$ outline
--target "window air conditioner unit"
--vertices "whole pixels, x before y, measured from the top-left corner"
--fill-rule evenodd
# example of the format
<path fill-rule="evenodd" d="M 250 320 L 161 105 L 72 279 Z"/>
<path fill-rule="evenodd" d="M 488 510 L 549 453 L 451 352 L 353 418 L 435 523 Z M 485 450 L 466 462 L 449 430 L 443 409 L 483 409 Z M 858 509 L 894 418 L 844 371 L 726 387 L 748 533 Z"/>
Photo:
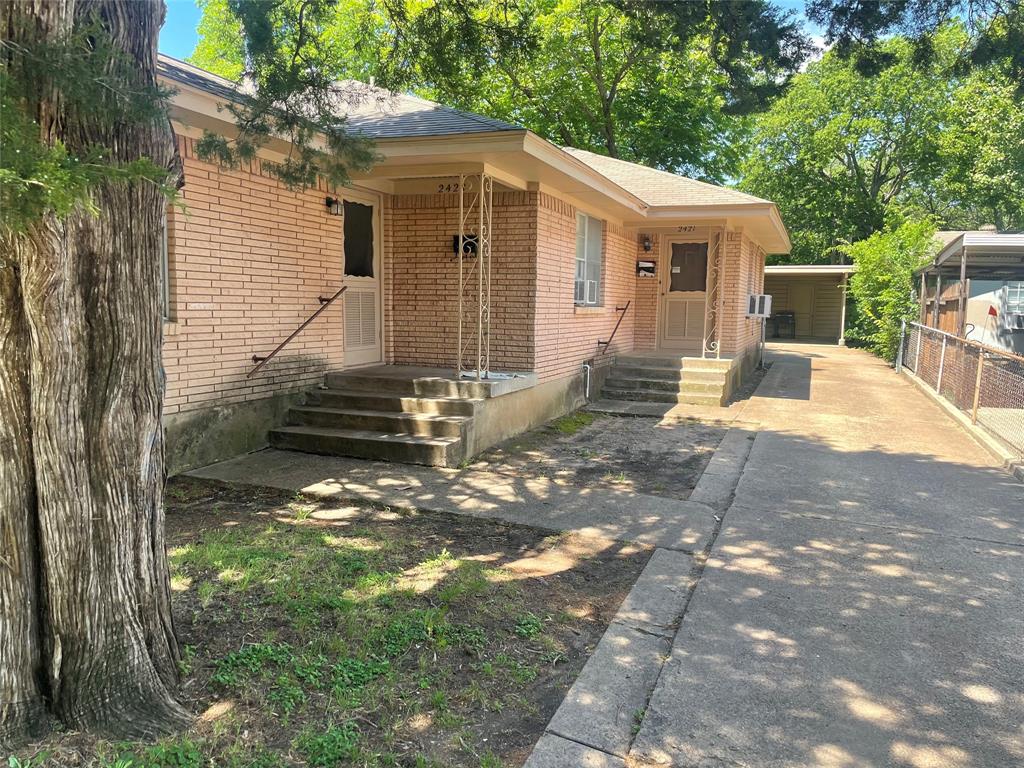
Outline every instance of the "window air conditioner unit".
<path fill-rule="evenodd" d="M 766 318 L 771 315 L 772 301 L 772 295 L 760 294 L 758 295 L 750 295 L 748 298 L 748 305 L 746 315 L 751 318 Z"/>

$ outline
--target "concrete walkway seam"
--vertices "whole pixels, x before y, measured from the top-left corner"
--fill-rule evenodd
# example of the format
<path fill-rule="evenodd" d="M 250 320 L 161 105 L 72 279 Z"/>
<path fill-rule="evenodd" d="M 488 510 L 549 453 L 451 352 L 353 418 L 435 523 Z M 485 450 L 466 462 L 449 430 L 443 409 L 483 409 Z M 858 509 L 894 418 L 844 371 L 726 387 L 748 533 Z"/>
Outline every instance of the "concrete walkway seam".
<path fill-rule="evenodd" d="M 701 551 L 693 555 L 659 547 L 651 557 L 535 747 L 523 768 L 552 768 L 571 765 L 619 766 L 626 763 L 601 761 L 626 759 L 647 710 L 652 696 L 724 519 L 721 513 L 715 515 L 715 526 Z M 712 471 L 703 473 L 694 490 L 713 495 L 721 506 L 730 503 L 757 435 L 749 425 L 728 430 L 708 465 Z"/>

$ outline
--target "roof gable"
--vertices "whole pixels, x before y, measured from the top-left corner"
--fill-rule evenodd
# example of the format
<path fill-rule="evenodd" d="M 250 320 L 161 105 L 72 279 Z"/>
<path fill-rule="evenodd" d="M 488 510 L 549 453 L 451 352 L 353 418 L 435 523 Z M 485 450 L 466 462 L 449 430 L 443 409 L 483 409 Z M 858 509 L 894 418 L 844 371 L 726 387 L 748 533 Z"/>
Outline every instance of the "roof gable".
<path fill-rule="evenodd" d="M 570 147 L 563 147 L 564 150 L 641 199 L 650 206 L 664 206 L 668 207 L 717 205 L 770 204 L 769 201 L 740 192 L 638 164 Z"/>

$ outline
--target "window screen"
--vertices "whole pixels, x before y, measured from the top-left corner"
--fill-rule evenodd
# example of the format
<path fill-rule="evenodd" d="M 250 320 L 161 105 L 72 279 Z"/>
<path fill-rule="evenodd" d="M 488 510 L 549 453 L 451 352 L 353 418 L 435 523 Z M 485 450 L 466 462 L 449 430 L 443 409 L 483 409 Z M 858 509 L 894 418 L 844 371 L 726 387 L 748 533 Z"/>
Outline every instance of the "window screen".
<path fill-rule="evenodd" d="M 344 250 L 345 276 L 374 278 L 373 267 L 373 207 L 345 200 L 343 205 L 344 209 Z"/>
<path fill-rule="evenodd" d="M 578 212 L 577 219 L 576 254 L 574 290 L 574 302 L 579 305 L 599 305 L 601 263 L 603 235 L 603 221 Z"/>
<path fill-rule="evenodd" d="M 707 261 L 708 247 L 707 243 L 673 243 L 672 247 L 669 291 L 674 292 L 704 292 L 706 288 Z"/>

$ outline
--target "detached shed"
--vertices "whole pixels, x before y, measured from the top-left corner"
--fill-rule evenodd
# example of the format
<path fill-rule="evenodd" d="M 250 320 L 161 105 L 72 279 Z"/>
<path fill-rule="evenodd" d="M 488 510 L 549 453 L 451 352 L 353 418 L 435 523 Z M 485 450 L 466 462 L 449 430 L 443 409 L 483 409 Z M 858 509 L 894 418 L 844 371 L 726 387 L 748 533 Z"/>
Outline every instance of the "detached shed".
<path fill-rule="evenodd" d="M 846 292 L 848 277 L 856 268 L 852 265 L 781 265 L 765 267 L 765 293 L 772 296 L 772 315 L 784 320 L 787 314 L 792 314 L 794 337 L 798 340 L 845 344 Z M 774 328 L 785 329 L 786 322 L 769 323 L 769 339 Z M 788 336 L 783 329 L 775 338 Z"/>

